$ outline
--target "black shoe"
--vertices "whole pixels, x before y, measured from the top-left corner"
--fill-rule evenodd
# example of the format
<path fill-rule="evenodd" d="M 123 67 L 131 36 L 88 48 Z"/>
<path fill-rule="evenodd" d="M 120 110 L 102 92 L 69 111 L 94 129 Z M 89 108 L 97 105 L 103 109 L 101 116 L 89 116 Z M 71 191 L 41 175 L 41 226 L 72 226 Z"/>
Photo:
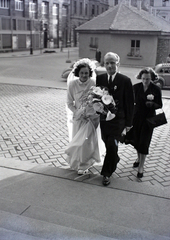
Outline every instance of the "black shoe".
<path fill-rule="evenodd" d="M 137 178 L 142 178 L 143 177 L 143 173 L 139 173 L 138 171 L 137 176 Z"/>
<path fill-rule="evenodd" d="M 110 183 L 110 177 L 104 176 L 103 177 L 103 181 L 102 182 L 104 186 L 108 186 Z"/>
<path fill-rule="evenodd" d="M 137 168 L 139 166 L 139 162 L 134 162 L 133 165 L 134 168 Z"/>

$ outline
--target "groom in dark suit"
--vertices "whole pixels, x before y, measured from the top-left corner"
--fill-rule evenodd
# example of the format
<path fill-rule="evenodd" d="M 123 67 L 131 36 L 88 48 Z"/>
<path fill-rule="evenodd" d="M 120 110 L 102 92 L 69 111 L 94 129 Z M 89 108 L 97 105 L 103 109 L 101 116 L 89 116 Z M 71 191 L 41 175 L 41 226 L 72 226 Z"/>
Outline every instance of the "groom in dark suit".
<path fill-rule="evenodd" d="M 118 163 L 120 159 L 118 155 L 118 143 L 121 139 L 122 133 L 125 133 L 129 131 L 132 125 L 133 112 L 134 108 L 134 98 L 132 84 L 130 78 L 118 72 L 118 68 L 120 63 L 120 58 L 117 54 L 112 52 L 108 52 L 104 57 L 104 63 L 107 73 L 102 74 L 97 76 L 96 81 L 96 86 L 105 87 L 109 88 L 109 92 L 113 97 L 116 103 L 116 117 L 109 121 L 106 121 L 106 116 L 100 114 L 100 123 L 102 140 L 104 141 L 106 149 L 106 153 L 101 173 L 103 176 L 103 180 L 102 182 L 104 186 L 110 185 L 110 178 L 112 174 L 116 169 Z"/>

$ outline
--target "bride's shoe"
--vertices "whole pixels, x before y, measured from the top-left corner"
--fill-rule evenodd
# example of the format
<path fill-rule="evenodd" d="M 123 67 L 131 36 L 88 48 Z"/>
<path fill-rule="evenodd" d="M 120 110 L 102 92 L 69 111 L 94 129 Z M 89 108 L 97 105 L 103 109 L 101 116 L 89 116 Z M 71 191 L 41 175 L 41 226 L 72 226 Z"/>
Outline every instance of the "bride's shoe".
<path fill-rule="evenodd" d="M 87 169 L 85 170 L 78 170 L 78 175 L 84 175 L 89 173 L 89 170 Z"/>

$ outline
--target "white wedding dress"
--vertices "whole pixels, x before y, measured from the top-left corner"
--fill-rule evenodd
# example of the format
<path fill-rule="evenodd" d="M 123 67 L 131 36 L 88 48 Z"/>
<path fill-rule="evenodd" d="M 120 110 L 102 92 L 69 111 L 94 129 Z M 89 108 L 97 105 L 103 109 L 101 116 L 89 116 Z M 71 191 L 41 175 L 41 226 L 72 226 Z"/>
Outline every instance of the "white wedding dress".
<path fill-rule="evenodd" d="M 76 170 L 80 169 L 85 170 L 91 167 L 93 164 L 102 162 L 104 157 L 105 151 L 105 147 L 101 137 L 99 122 L 99 116 L 97 115 L 92 107 L 87 109 L 86 113 L 88 118 L 85 119 L 73 120 L 73 113 L 66 105 L 67 117 L 67 123 L 69 135 L 69 144 L 65 152 L 68 156 L 66 160 L 69 164 L 72 169 Z M 90 87 L 95 85 L 95 77 L 93 73 L 93 79 L 90 79 L 88 85 L 83 86 L 77 78 L 75 78 L 73 74 L 69 74 L 71 75 L 71 81 L 68 76 L 68 85 L 73 82 L 71 88 L 76 86 L 76 90 L 72 92 L 77 92 L 75 95 L 75 100 L 79 108 L 83 94 L 87 93 L 86 89 L 88 90 Z M 83 88 L 83 91 L 79 91 Z M 75 130 L 76 127 L 76 132 Z"/>

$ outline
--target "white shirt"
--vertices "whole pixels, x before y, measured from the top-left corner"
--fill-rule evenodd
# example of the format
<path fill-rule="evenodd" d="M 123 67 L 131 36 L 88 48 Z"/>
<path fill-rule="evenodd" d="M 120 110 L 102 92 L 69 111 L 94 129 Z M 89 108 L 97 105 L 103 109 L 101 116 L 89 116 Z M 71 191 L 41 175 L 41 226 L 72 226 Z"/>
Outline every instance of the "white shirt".
<path fill-rule="evenodd" d="M 113 75 L 111 75 L 108 74 L 108 82 L 110 77 L 111 76 L 112 80 L 113 83 L 115 77 L 117 73 L 116 71 Z"/>

